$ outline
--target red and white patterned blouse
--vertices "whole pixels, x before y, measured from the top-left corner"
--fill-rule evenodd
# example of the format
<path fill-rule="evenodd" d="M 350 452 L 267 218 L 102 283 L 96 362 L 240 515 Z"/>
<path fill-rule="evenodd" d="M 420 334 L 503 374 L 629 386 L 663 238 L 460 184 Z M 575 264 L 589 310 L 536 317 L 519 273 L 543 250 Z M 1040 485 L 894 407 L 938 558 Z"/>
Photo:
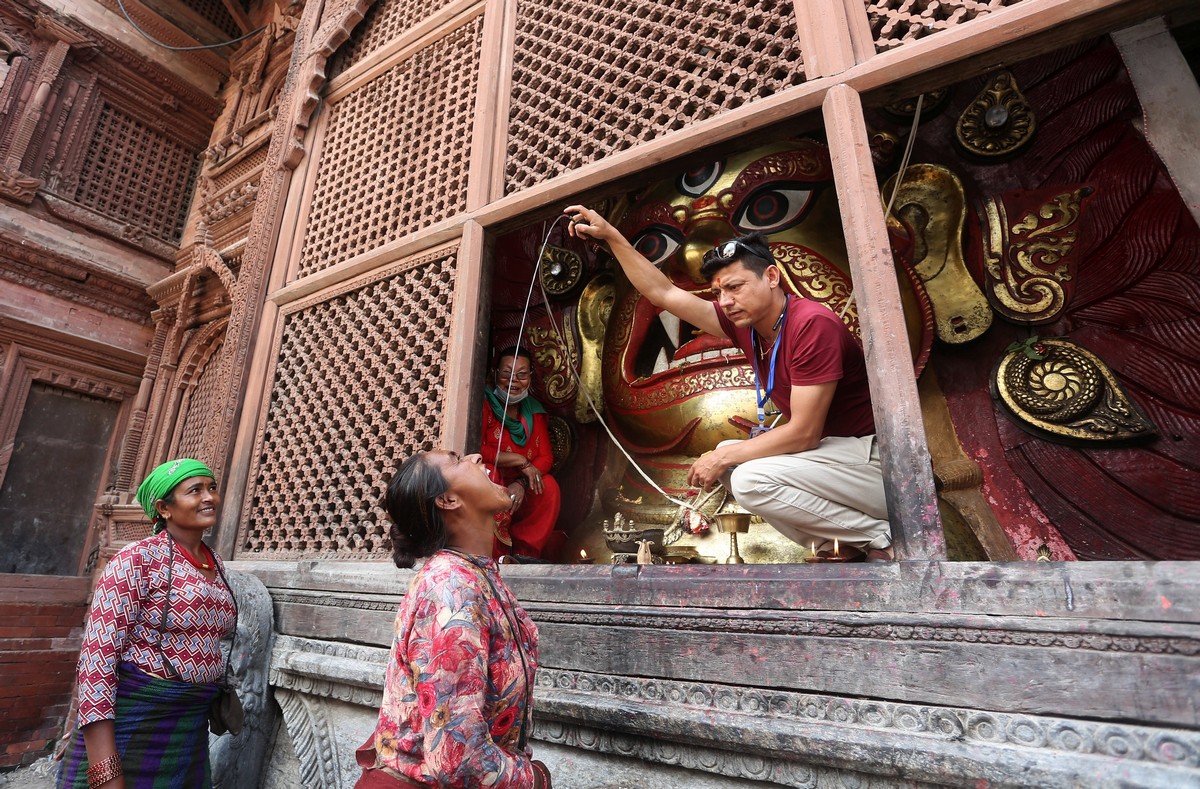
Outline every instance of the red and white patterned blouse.
<path fill-rule="evenodd" d="M 123 547 L 106 565 L 96 587 L 90 608 L 78 665 L 77 679 L 79 693 L 78 726 L 114 718 L 118 661 L 129 661 L 153 676 L 195 683 L 218 682 L 225 670 L 219 640 L 234 629 L 236 622 L 234 599 L 219 574 L 210 582 L 175 548 L 172 570 L 170 612 L 160 640 L 159 626 L 166 606 L 168 565 L 172 547 L 166 531 Z M 161 662 L 164 654 L 175 672 Z M 219 567 L 224 568 L 221 558 L 215 557 Z"/>
<path fill-rule="evenodd" d="M 527 688 L 532 687 L 537 661 L 537 630 L 500 577 L 497 563 L 491 558 L 439 551 L 424 564 L 410 585 L 396 618 L 394 641 L 387 668 L 383 699 L 374 739 L 378 767 L 388 767 L 422 784 L 474 789 L 478 787 L 525 788 L 534 785 L 530 751 L 519 746 L 526 719 Z M 512 638 L 514 624 L 519 644 Z"/>

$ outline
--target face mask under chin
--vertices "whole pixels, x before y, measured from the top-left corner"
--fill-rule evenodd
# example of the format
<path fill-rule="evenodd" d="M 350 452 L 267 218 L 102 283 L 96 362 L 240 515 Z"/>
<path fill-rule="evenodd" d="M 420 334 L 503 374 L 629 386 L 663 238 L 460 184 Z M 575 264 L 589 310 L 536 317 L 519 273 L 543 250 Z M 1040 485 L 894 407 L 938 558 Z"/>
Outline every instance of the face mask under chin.
<path fill-rule="evenodd" d="M 507 395 L 507 401 L 509 405 L 513 405 L 525 400 L 529 393 L 529 389 L 527 388 L 519 393 L 512 393 Z M 506 392 L 504 388 L 498 386 L 494 388 L 499 398 L 503 401 L 506 397 Z"/>

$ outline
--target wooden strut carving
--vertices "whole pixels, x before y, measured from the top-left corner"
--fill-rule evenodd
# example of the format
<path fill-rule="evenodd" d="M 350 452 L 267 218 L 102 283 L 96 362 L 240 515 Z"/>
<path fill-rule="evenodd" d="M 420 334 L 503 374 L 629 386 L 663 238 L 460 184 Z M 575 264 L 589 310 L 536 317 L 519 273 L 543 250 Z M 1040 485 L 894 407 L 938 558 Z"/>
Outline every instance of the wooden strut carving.
<path fill-rule="evenodd" d="M 223 354 L 227 358 L 221 369 L 216 401 L 223 405 L 215 415 L 213 463 L 218 474 L 222 474 L 232 447 L 237 412 L 242 399 L 250 352 L 265 301 L 265 285 L 277 238 L 276 232 L 294 167 L 300 162 L 304 151 L 301 140 L 319 100 L 319 90 L 325 79 L 324 68 L 327 58 L 345 41 L 374 0 L 345 0 L 328 5 L 308 4 L 296 29 L 294 55 L 282 88 L 277 119 L 273 129 L 237 282 L 231 293 L 232 311 Z M 222 541 L 227 550 L 233 546 L 230 538 Z"/>

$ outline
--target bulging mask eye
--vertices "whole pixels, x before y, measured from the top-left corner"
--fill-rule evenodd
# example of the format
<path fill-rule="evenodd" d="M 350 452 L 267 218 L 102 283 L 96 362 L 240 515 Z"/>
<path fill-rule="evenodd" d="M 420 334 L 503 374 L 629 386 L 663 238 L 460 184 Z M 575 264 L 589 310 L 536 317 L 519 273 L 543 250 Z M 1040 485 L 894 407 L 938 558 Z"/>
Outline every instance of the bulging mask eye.
<path fill-rule="evenodd" d="M 632 243 L 634 248 L 655 266 L 662 267 L 671 257 L 682 244 L 684 240 L 681 233 L 675 229 L 659 225 L 652 225 L 644 230 L 635 237 Z"/>
<path fill-rule="evenodd" d="M 743 232 L 758 231 L 767 234 L 779 232 L 797 224 L 803 217 L 812 202 L 814 190 L 805 185 L 776 183 L 756 189 L 741 203 L 733 217 L 733 225 Z"/>
<path fill-rule="evenodd" d="M 698 197 L 706 193 L 720 177 L 724 171 L 724 162 L 711 162 L 688 171 L 679 176 L 676 182 L 676 188 L 678 192 L 689 197 Z"/>

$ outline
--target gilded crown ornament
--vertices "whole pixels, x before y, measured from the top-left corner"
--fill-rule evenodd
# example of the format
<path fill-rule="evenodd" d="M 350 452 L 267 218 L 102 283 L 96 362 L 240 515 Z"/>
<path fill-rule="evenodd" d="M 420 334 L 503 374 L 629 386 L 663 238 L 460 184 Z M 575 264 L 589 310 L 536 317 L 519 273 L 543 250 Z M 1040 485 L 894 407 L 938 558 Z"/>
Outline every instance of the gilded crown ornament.
<path fill-rule="evenodd" d="M 1036 130 L 1036 118 L 1012 74 L 1005 69 L 996 73 L 960 116 L 956 128 L 956 139 L 965 150 L 974 155 L 987 158 L 1008 156 L 1016 153 L 1028 144 Z"/>
<path fill-rule="evenodd" d="M 1048 440 L 1070 443 L 1098 443 L 1123 444 L 1147 439 L 1157 434 L 1156 428 L 1122 388 L 1107 365 L 1095 355 L 1069 340 L 1033 337 L 1010 345 L 997 367 L 994 382 L 996 396 L 1018 425 Z"/>
<path fill-rule="evenodd" d="M 1006 203 L 1006 198 L 992 197 L 982 201 L 985 229 L 983 241 L 985 286 L 991 306 L 1002 318 L 1025 325 L 1037 325 L 1055 321 L 1069 302 L 1073 289 L 1077 256 L 1072 256 L 1078 237 L 1078 223 L 1082 213 L 1083 201 L 1094 192 L 1090 186 L 1080 186 L 1073 189 L 1046 194 L 1023 194 L 1010 197 L 1011 202 L 1037 205 L 1035 209 L 1020 213 Z"/>

